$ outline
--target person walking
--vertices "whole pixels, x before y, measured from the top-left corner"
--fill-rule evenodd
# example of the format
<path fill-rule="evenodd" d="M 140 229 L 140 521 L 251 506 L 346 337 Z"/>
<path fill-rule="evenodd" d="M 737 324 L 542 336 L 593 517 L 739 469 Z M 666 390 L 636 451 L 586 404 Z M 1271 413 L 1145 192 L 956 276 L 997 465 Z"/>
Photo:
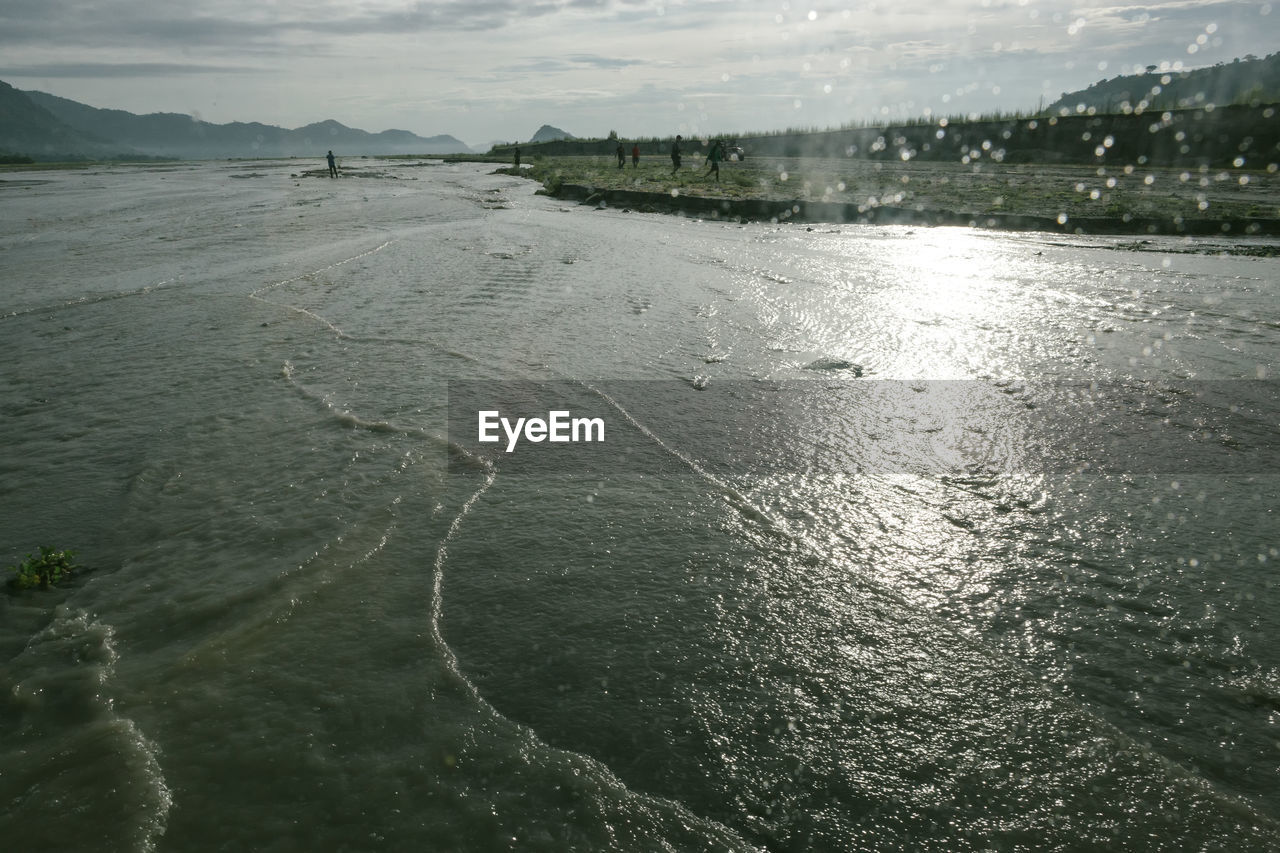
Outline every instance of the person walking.
<path fill-rule="evenodd" d="M 632 151 L 632 155 L 633 169 L 638 168 L 638 164 L 640 156 L 640 150 L 637 142 L 636 144 L 633 145 Z"/>
<path fill-rule="evenodd" d="M 623 143 L 619 140 L 616 150 L 616 154 L 618 162 L 618 168 L 623 169 L 625 165 L 625 149 Z"/>
<path fill-rule="evenodd" d="M 329 177 L 334 178 L 338 176 L 336 165 L 335 157 L 331 149 L 327 154 L 327 160 L 329 173 Z"/>
<path fill-rule="evenodd" d="M 671 155 L 673 166 L 672 174 L 674 175 L 679 169 L 681 165 L 681 148 L 680 143 L 682 140 L 682 135 L 678 135 L 672 144 Z"/>
<path fill-rule="evenodd" d="M 708 175 L 714 172 L 716 182 L 719 183 L 719 164 L 724 154 L 724 150 L 720 140 L 716 140 L 712 145 L 707 157 L 707 161 L 709 164 Z"/>

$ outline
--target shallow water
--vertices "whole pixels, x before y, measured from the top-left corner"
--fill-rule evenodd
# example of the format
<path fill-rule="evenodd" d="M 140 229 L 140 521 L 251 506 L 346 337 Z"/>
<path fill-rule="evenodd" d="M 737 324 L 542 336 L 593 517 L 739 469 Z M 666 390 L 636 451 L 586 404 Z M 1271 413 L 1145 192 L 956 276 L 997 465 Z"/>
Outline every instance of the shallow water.
<path fill-rule="evenodd" d="M 1157 240 L 1135 253 L 1121 240 L 967 230 L 725 223 L 564 205 L 486 167 L 369 162 L 368 178 L 292 178 L 288 162 L 228 163 L 41 173 L 38 183 L 0 182 L 0 559 L 11 564 L 42 543 L 76 549 L 88 570 L 66 589 L 1 597 L 0 828 L 21 849 L 876 850 L 1275 849 L 1280 825 L 1280 675 L 1275 392 L 1278 261 L 1187 252 L 1207 243 Z M 476 463 L 449 412 L 450 397 L 532 389 L 604 415 L 607 442 Z"/>

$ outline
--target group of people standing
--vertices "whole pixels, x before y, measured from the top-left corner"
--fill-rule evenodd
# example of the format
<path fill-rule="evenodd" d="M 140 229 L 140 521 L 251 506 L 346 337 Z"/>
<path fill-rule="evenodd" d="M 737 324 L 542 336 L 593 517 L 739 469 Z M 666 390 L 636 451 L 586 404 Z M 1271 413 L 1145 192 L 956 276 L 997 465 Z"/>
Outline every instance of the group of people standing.
<path fill-rule="evenodd" d="M 717 139 L 713 141 L 706 157 L 706 162 L 709 166 L 707 175 L 715 174 L 716 182 L 719 182 L 719 163 L 726 158 L 726 149 L 722 140 Z M 671 156 L 673 167 L 672 172 L 673 176 L 680 169 L 682 152 L 681 146 L 682 136 L 678 135 L 672 145 Z"/>
<path fill-rule="evenodd" d="M 717 182 L 719 181 L 719 163 L 726 157 L 726 150 L 722 141 L 717 139 L 712 144 L 706 158 L 709 168 L 707 174 L 714 174 Z M 676 174 L 681 167 L 683 135 L 677 135 L 671 147 L 672 175 Z M 338 173 L 334 154 L 330 149 L 326 158 L 330 177 L 337 177 Z M 626 153 L 624 145 L 619 139 L 616 149 L 619 170 L 625 167 Z M 640 147 L 636 142 L 631 149 L 632 167 L 638 168 L 640 157 Z M 516 169 L 520 168 L 520 150 L 517 146 L 514 150 L 514 164 Z"/>
<path fill-rule="evenodd" d="M 709 165 L 707 175 L 714 174 L 717 182 L 719 181 L 719 163 L 726 158 L 726 149 L 723 141 L 717 139 L 712 144 L 705 160 Z M 676 174 L 681 167 L 683 150 L 681 144 L 683 140 L 682 135 L 677 135 L 671 147 L 672 175 Z M 616 148 L 616 153 L 619 169 L 623 169 L 625 165 L 626 154 L 624 145 L 620 139 Z M 639 143 L 632 145 L 631 154 L 633 168 L 637 168 L 640 157 Z"/>
<path fill-rule="evenodd" d="M 623 143 L 619 140 L 616 150 L 616 154 L 618 161 L 618 168 L 621 169 L 625 167 L 625 161 L 626 155 Z M 632 145 L 631 153 L 633 168 L 637 168 L 640 156 L 640 151 L 638 143 Z"/>

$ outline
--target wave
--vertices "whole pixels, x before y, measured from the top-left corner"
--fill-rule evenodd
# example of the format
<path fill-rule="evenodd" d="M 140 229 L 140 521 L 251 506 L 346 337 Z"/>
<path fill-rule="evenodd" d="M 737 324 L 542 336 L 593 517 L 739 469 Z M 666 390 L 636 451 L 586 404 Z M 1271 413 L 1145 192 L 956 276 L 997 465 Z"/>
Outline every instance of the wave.
<path fill-rule="evenodd" d="M 118 712 L 110 687 L 119 657 L 114 627 L 83 610 L 61 603 L 47 626 L 35 634 L 3 671 L 16 720 L 6 721 L 5 749 L 0 764 L 14 769 L 5 773 L 7 813 L 6 842 L 18 849 L 72 849 L 78 840 L 99 836 L 109 848 L 153 851 L 164 834 L 174 798 L 164 776 L 158 748 L 132 719 Z"/>
<path fill-rule="evenodd" d="M 398 426 L 384 420 L 367 418 L 340 406 L 329 395 L 313 391 L 298 381 L 295 368 L 291 361 L 286 361 L 281 367 L 281 375 L 290 386 L 306 399 L 319 404 L 332 415 L 336 422 L 345 427 L 378 433 L 433 438 L 437 437 L 428 430 L 414 427 Z"/>
<path fill-rule="evenodd" d="M 536 731 L 507 717 L 488 701 L 463 670 L 456 654 L 446 641 L 440 627 L 443 609 L 443 588 L 450 543 L 458 537 L 467 516 L 498 479 L 498 468 L 491 462 L 471 454 L 460 447 L 454 447 L 453 451 L 465 455 L 483 474 L 483 481 L 466 499 L 451 522 L 437 549 L 434 559 L 430 631 L 446 670 L 450 677 L 478 707 L 484 710 L 492 719 L 510 727 L 540 753 L 558 764 L 579 765 L 585 762 L 609 794 L 638 811 L 650 823 L 650 827 L 628 826 L 633 831 L 643 833 L 651 843 L 653 834 L 688 833 L 696 827 L 704 834 L 701 841 L 715 849 L 742 851 L 757 849 L 729 827 L 695 813 L 680 801 L 646 792 L 633 791 L 602 762 L 591 756 L 551 746 L 539 738 Z M 571 772 L 576 777 L 580 772 L 574 768 Z"/>
<path fill-rule="evenodd" d="M 265 285 L 251 292 L 249 298 L 306 316 L 325 326 L 341 339 L 349 337 L 331 321 L 307 309 L 268 299 L 263 294 L 267 292 L 314 276 L 320 273 L 337 268 L 377 253 L 392 245 L 394 241 L 388 240 L 375 247 L 311 271 Z"/>
<path fill-rule="evenodd" d="M 33 314 L 52 313 L 116 300 L 148 295 L 175 287 L 182 283 L 182 277 L 180 276 L 131 290 L 101 294 L 87 295 L 61 302 L 14 310 L 6 313 L 0 313 L 0 321 Z"/>

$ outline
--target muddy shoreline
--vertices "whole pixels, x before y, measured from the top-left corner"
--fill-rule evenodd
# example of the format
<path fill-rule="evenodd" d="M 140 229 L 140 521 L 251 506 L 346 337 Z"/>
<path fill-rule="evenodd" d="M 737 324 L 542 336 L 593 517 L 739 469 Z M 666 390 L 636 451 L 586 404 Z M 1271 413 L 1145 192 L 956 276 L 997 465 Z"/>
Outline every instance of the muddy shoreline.
<path fill-rule="evenodd" d="M 865 208 L 859 204 L 800 200 L 738 199 L 614 189 L 563 183 L 553 192 L 546 190 L 549 195 L 586 204 L 599 204 L 651 212 L 691 214 L 707 218 L 741 221 L 789 221 L 811 223 L 945 226 L 962 226 L 1025 231 L 1044 231 L 1069 234 L 1228 236 L 1280 236 L 1280 218 L 1234 219 L 1220 218 L 1191 219 L 1124 216 L 1116 217 L 1060 217 L 1007 213 L 988 213 L 976 214 L 944 210 L 910 208 L 888 205 Z"/>
<path fill-rule="evenodd" d="M 682 169 L 675 173 L 652 157 L 633 168 L 618 169 L 610 157 L 541 158 L 519 170 L 507 166 L 496 171 L 541 182 L 544 194 L 570 201 L 619 208 L 737 221 L 970 227 L 1077 235 L 1188 236 L 1238 239 L 1280 236 L 1280 176 L 1267 172 L 1243 172 L 1016 165 L 977 167 L 935 163 L 883 164 L 817 159 L 756 158 L 745 163 L 723 163 L 720 183 L 708 180 L 705 169 Z"/>

